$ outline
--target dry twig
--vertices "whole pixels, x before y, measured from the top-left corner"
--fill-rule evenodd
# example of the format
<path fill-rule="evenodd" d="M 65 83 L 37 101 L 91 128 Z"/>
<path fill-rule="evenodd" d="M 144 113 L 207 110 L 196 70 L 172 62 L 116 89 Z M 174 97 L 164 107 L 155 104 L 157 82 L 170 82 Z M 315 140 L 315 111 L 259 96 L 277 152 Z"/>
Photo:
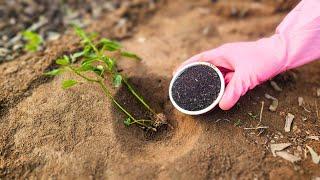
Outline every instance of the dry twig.
<path fill-rule="evenodd" d="M 315 101 L 316 115 L 319 122 L 320 120 L 320 118 L 317 104 L 317 100 L 315 100 Z"/>
<path fill-rule="evenodd" d="M 261 104 L 261 108 L 260 113 L 258 126 L 260 126 L 262 119 L 262 115 L 264 108 L 264 101 L 262 101 Z"/>

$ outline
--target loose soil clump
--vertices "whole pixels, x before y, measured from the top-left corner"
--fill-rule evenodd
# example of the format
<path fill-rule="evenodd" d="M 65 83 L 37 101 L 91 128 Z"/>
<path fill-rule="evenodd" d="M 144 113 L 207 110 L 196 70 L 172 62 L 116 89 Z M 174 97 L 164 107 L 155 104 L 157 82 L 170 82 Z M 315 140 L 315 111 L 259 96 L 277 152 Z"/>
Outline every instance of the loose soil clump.
<path fill-rule="evenodd" d="M 212 104 L 217 98 L 219 94 L 221 86 L 221 82 L 217 73 L 217 72 L 210 67 L 205 65 L 197 65 L 186 69 L 185 71 L 181 73 L 174 83 L 172 89 L 172 96 L 175 102 L 182 108 L 189 111 L 198 111 L 206 108 Z"/>

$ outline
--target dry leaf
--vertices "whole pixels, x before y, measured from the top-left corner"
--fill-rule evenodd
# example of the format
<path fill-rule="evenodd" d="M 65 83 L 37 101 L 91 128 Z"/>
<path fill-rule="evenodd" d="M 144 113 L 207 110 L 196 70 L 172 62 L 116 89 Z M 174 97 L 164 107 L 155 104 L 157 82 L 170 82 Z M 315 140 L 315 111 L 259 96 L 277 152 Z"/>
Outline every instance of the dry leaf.
<path fill-rule="evenodd" d="M 320 160 L 320 158 L 318 154 L 310 147 L 307 145 L 306 146 L 308 149 L 311 155 L 312 159 L 312 160 L 315 164 L 319 164 Z"/>
<path fill-rule="evenodd" d="M 290 132 L 292 123 L 294 119 L 295 116 L 293 114 L 289 113 L 288 113 L 286 117 L 285 128 L 284 127 L 285 132 Z"/>
<path fill-rule="evenodd" d="M 289 161 L 293 163 L 294 163 L 301 160 L 301 158 L 297 156 L 291 154 L 285 151 L 278 151 L 280 152 L 276 152 L 276 155 L 283 158 L 284 159 Z"/>
<path fill-rule="evenodd" d="M 291 143 L 281 143 L 277 144 L 270 144 L 270 148 L 272 153 L 275 158 L 276 156 L 276 152 L 281 151 L 292 145 Z"/>
<path fill-rule="evenodd" d="M 269 110 L 274 112 L 274 110 L 275 112 L 277 108 L 279 103 L 278 101 L 279 100 L 275 98 L 268 94 L 265 94 L 265 97 L 270 100 L 272 100 L 272 104 L 269 106 Z"/>

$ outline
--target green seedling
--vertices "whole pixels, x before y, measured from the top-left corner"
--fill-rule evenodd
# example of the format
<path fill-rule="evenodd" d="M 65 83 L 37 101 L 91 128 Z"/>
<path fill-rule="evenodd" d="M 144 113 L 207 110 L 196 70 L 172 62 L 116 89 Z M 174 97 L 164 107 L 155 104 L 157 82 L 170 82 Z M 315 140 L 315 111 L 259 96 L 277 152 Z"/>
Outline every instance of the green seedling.
<path fill-rule="evenodd" d="M 27 42 L 26 43 L 24 46 L 24 49 L 25 51 L 34 52 L 39 50 L 43 41 L 42 37 L 37 33 L 32 31 L 26 31 L 22 32 L 23 39 Z"/>
<path fill-rule="evenodd" d="M 166 123 L 166 117 L 162 114 L 157 114 L 136 91 L 123 74 L 119 73 L 117 69 L 117 58 L 109 54 L 115 54 L 137 60 L 141 60 L 141 58 L 135 54 L 127 51 L 124 51 L 121 45 L 117 42 L 104 38 L 98 40 L 94 34 L 88 34 L 79 27 L 75 27 L 75 32 L 81 39 L 83 47 L 81 51 L 74 53 L 69 56 L 65 55 L 55 61 L 60 67 L 44 74 L 51 76 L 55 76 L 67 72 L 71 72 L 88 82 L 98 84 L 101 88 L 107 97 L 111 99 L 113 103 L 117 106 L 120 111 L 124 113 L 127 117 L 124 121 L 125 126 L 129 126 L 135 124 L 144 129 L 156 131 L 156 128 Z M 120 104 L 113 96 L 110 91 L 110 87 L 106 81 L 106 76 L 111 76 L 112 81 L 113 87 L 120 87 L 123 83 L 131 94 L 152 114 L 152 118 L 148 119 L 137 119 Z M 63 89 L 67 89 L 78 84 L 78 81 L 73 79 L 63 80 L 62 87 Z M 81 62 L 75 64 L 80 58 Z"/>

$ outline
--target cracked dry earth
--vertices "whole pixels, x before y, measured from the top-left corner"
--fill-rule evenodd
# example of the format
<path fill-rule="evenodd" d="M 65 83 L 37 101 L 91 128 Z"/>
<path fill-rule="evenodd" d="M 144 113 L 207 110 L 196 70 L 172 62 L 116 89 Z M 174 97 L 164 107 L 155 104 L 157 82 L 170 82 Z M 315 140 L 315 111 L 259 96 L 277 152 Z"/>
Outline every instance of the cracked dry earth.
<path fill-rule="evenodd" d="M 283 88 L 283 92 L 277 92 L 267 83 L 263 84 L 243 97 L 237 106 L 230 111 L 224 112 L 217 109 L 208 114 L 200 116 L 187 116 L 180 113 L 170 104 L 167 91 L 172 71 L 180 63 L 192 55 L 228 42 L 244 40 L 253 40 L 263 36 L 270 35 L 292 6 L 280 1 L 219 1 L 214 3 L 207 0 L 191 1 L 168 1 L 156 7 L 156 11 L 141 18 L 137 21 L 131 37 L 121 40 L 125 47 L 143 57 L 141 64 L 125 61 L 120 65 L 136 87 L 158 111 L 163 111 L 168 117 L 174 129 L 168 129 L 151 138 L 147 138 L 139 128 L 133 127 L 127 128 L 121 123 L 124 116 L 120 115 L 99 88 L 88 83 L 65 91 L 60 88 L 61 81 L 69 75 L 52 78 L 43 77 L 42 73 L 54 67 L 54 60 L 65 52 L 73 52 L 79 48 L 79 41 L 69 30 L 60 40 L 50 43 L 45 51 L 21 56 L 13 61 L 0 64 L 0 179 L 25 178 L 111 179 L 233 179 L 309 179 L 320 176 L 319 165 L 313 164 L 309 155 L 304 156 L 304 150 L 298 152 L 297 147 L 312 146 L 316 152 L 320 152 L 320 142 L 306 139 L 308 135 L 320 136 L 320 121 L 316 115 L 316 103 L 320 104 L 320 99 L 316 95 L 316 89 L 320 87 L 320 61 L 299 68 L 292 73 L 281 75 L 274 80 Z M 244 127 L 252 127 L 259 122 L 249 117 L 248 112 L 259 114 L 261 101 L 265 101 L 267 106 L 271 103 L 263 97 L 266 92 L 279 99 L 279 106 L 276 112 L 263 111 L 262 123 L 269 128 L 262 133 L 244 130 Z M 131 13 L 118 11 L 93 23 L 88 30 L 99 32 L 100 36 L 115 37 L 112 30 L 120 15 Z M 294 164 L 278 157 L 273 157 L 269 147 L 270 142 L 289 142 L 293 144 L 287 151 L 301 156 L 302 160 Z M 285 133 L 284 128 L 285 115 L 290 112 L 295 115 L 294 128 L 291 132 Z M 298 106 L 297 96 L 303 96 L 309 112 Z M 124 103 L 134 109 L 132 101 L 123 99 Z M 115 90 L 115 96 L 119 98 L 123 97 L 120 91 Z M 234 125 L 241 119 L 241 124 Z M 308 117 L 304 122 L 303 117 Z"/>

